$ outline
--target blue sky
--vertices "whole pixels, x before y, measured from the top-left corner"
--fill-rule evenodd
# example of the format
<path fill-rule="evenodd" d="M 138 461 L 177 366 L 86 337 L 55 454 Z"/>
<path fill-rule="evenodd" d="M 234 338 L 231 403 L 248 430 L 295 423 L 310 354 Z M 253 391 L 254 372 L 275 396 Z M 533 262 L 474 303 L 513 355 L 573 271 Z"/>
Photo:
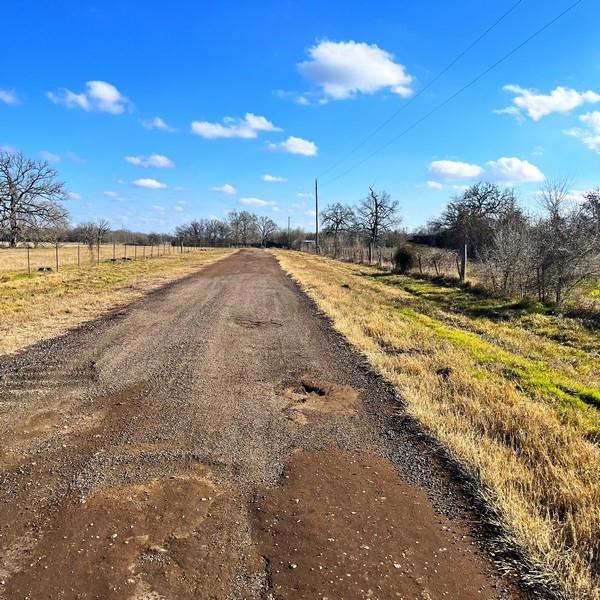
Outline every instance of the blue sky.
<path fill-rule="evenodd" d="M 571 4 L 573 0 L 525 0 L 458 63 L 348 159 L 328 170 L 415 94 L 517 0 L 471 0 L 416 2 L 191 2 L 42 1 L 20 0 L 3 6 L 3 59 L 0 71 L 0 146 L 52 161 L 74 197 L 67 203 L 73 222 L 102 217 L 117 225 L 145 231 L 168 230 L 191 218 L 226 215 L 234 207 L 272 216 L 278 223 L 313 226 L 311 190 L 315 176 L 321 175 L 321 206 L 334 201 L 356 203 L 372 184 L 389 191 L 401 203 L 404 226 L 414 228 L 439 212 L 447 200 L 464 186 L 481 178 L 515 186 L 524 203 L 534 206 L 534 193 L 544 178 L 570 176 L 574 192 L 600 184 L 600 46 L 597 35 L 600 2 L 587 0 L 449 104 L 369 160 L 356 164 L 422 116 Z M 264 181 L 266 175 L 286 181 Z"/>

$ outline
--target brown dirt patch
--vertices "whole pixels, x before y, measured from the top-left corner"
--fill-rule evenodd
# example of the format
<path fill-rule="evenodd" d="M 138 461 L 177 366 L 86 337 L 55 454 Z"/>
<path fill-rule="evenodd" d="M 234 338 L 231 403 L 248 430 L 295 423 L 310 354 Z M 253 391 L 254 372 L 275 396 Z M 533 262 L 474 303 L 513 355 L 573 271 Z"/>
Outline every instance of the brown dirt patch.
<path fill-rule="evenodd" d="M 291 411 L 307 414 L 312 413 L 339 413 L 347 415 L 355 414 L 358 403 L 358 393 L 352 387 L 319 380 L 303 379 L 298 385 L 285 388 L 281 394 L 286 398 L 292 401 L 289 407 Z"/>
<path fill-rule="evenodd" d="M 472 555 L 472 546 L 452 523 L 436 515 L 426 495 L 420 490 L 400 480 L 390 462 L 365 454 L 356 455 L 336 450 L 314 452 L 298 451 L 293 454 L 279 487 L 262 489 L 255 499 L 252 515 L 259 550 L 268 562 L 274 598 L 297 599 L 413 599 L 478 599 L 495 597 L 484 575 L 487 564 Z"/>
<path fill-rule="evenodd" d="M 201 469 L 198 475 L 181 475 L 118 488 L 92 495 L 82 502 L 71 502 L 65 505 L 37 545 L 27 570 L 15 573 L 4 590 L 8 598 L 81 598 L 114 599 L 145 598 L 205 598 L 198 590 L 207 586 L 216 597 L 226 597 L 232 574 L 226 556 L 218 546 L 220 525 L 213 523 L 213 513 L 218 513 L 226 503 Z"/>

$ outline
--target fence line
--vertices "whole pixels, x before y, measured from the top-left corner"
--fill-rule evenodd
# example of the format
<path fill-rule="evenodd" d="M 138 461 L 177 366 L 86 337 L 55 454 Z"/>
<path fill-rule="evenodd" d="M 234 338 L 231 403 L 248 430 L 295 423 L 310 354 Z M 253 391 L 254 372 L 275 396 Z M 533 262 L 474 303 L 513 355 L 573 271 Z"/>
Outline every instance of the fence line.
<path fill-rule="evenodd" d="M 68 243 L 47 246 L 11 248 L 0 248 L 0 275 L 15 274 L 27 274 L 31 276 L 36 272 L 56 272 L 65 267 L 75 267 L 79 268 L 93 266 L 102 263 L 120 263 L 190 253 L 201 248 L 182 245 L 173 246 L 169 243 L 164 243 L 152 245 L 122 244 L 108 243 L 90 246 L 85 244 Z"/>
<path fill-rule="evenodd" d="M 411 245 L 414 256 L 414 263 L 409 272 L 430 277 L 444 277 L 455 278 L 459 277 L 459 257 L 456 251 L 425 246 Z M 350 246 L 340 246 L 336 247 L 332 244 L 320 244 L 319 250 L 320 254 L 348 262 L 373 266 L 385 271 L 393 272 L 395 267 L 394 257 L 398 247 L 373 247 L 371 254 L 371 260 L 369 260 L 369 248 L 361 244 Z"/>

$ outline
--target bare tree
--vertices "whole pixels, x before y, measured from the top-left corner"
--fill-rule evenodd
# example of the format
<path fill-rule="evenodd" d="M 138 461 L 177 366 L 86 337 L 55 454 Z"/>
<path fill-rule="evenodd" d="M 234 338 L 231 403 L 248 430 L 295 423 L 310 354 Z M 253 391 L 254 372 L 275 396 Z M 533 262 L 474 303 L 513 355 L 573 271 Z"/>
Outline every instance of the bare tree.
<path fill-rule="evenodd" d="M 600 188 L 595 188 L 597 189 L 587 191 L 584 195 L 584 202 L 582 206 L 583 215 L 590 221 L 590 231 L 592 235 L 600 236 Z"/>
<path fill-rule="evenodd" d="M 438 224 L 439 228 L 443 230 L 448 240 L 448 245 L 457 249 L 467 244 L 472 254 L 476 256 L 489 244 L 494 230 L 494 223 L 504 215 L 514 209 L 517 200 L 512 189 L 502 189 L 495 184 L 487 182 L 480 182 L 465 190 L 461 195 L 456 197 L 449 202 Z"/>
<path fill-rule="evenodd" d="M 504 296 L 517 295 L 521 297 L 527 297 L 531 291 L 535 269 L 535 262 L 531 223 L 529 217 L 516 206 L 493 224 L 493 232 L 487 244 L 480 250 L 479 255 L 485 267 L 484 273 L 492 290 Z"/>
<path fill-rule="evenodd" d="M 110 230 L 110 227 L 108 221 L 101 219 L 100 220 L 87 222 L 80 224 L 77 229 L 78 229 L 80 240 L 87 245 L 90 253 L 90 260 L 93 260 L 95 247 L 97 252 L 99 252 L 99 248 Z"/>
<path fill-rule="evenodd" d="M 243 245 L 247 245 L 252 242 L 252 240 L 256 238 L 257 230 L 257 216 L 247 211 L 241 211 L 238 216 L 239 220 L 239 230 L 240 240 Z"/>
<path fill-rule="evenodd" d="M 552 299 L 557 306 L 561 306 L 578 284 L 584 280 L 595 277 L 599 274 L 599 264 L 600 240 L 598 234 L 590 230 L 589 219 L 583 206 L 569 200 L 569 183 L 566 179 L 546 182 L 540 193 L 540 201 L 544 214 L 535 228 L 538 293 L 540 300 L 545 301 Z"/>
<path fill-rule="evenodd" d="M 369 245 L 369 262 L 372 262 L 372 253 L 381 235 L 391 230 L 399 222 L 398 211 L 399 205 L 397 201 L 392 200 L 389 194 L 385 191 L 377 192 L 370 186 L 368 195 L 360 203 L 356 209 L 356 214 L 357 224 L 360 230 L 366 234 Z"/>
<path fill-rule="evenodd" d="M 16 247 L 23 230 L 29 227 L 43 228 L 55 226 L 65 221 L 67 213 L 60 203 L 68 197 L 63 184 L 57 181 L 57 173 L 45 162 L 39 162 L 28 159 L 21 153 L 10 153 L 0 152 L 0 225 L 8 229 L 11 247 Z"/>
<path fill-rule="evenodd" d="M 232 210 L 228 215 L 228 222 L 230 230 L 232 237 L 233 245 L 237 247 L 240 243 L 241 235 L 241 221 L 240 214 L 237 210 Z"/>
<path fill-rule="evenodd" d="M 349 207 L 337 202 L 324 209 L 321 213 L 321 218 L 324 232 L 333 235 L 334 243 L 334 256 L 338 257 L 339 237 L 340 233 L 347 232 L 353 227 L 355 219 L 354 211 Z"/>
<path fill-rule="evenodd" d="M 277 224 L 270 218 L 266 216 L 259 216 L 257 220 L 257 227 L 261 242 L 261 246 L 265 247 L 267 243 L 273 234 L 277 229 Z"/>

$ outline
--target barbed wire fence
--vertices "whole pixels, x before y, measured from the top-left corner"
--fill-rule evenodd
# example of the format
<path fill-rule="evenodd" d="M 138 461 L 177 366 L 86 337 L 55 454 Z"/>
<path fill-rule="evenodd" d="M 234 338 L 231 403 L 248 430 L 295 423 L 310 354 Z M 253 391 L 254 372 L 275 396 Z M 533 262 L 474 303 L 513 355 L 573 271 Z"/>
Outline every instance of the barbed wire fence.
<path fill-rule="evenodd" d="M 98 266 L 104 263 L 126 263 L 164 257 L 188 254 L 203 249 L 198 247 L 188 246 L 182 244 L 174 245 L 169 242 L 163 242 L 159 244 L 144 244 L 106 243 L 89 245 L 82 243 L 73 243 L 35 244 L 26 242 L 15 248 L 0 248 L 0 275 L 17 274 L 25 274 L 30 277 L 36 273 L 47 272 L 56 272 L 66 268 L 87 268 L 93 266 Z"/>

